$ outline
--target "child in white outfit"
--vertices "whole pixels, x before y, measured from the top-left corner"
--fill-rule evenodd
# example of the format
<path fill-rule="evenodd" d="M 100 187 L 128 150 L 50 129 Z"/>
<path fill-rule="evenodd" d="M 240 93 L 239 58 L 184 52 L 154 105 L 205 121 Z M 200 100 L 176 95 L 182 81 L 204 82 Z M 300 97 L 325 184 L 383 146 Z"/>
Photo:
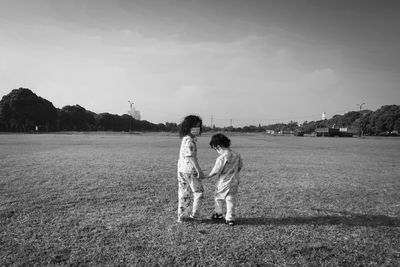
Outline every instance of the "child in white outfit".
<path fill-rule="evenodd" d="M 186 218 L 200 219 L 200 215 L 201 201 L 203 197 L 204 188 L 201 179 L 205 177 L 200 167 L 197 158 L 197 152 L 196 137 L 201 134 L 202 121 L 200 117 L 194 115 L 190 115 L 185 118 L 180 126 L 180 130 L 179 134 L 182 139 L 179 155 L 177 176 L 178 180 L 178 222 L 180 222 Z M 190 209 L 191 196 L 193 193 L 193 202 L 192 213 L 189 215 Z"/>
<path fill-rule="evenodd" d="M 230 149 L 231 140 L 222 134 L 217 134 L 212 136 L 210 143 L 211 147 L 216 150 L 219 155 L 213 168 L 207 177 L 208 178 L 215 176 L 219 178 L 216 186 L 215 201 L 215 212 L 211 218 L 215 220 L 223 219 L 223 206 L 226 201 L 226 213 L 225 217 L 226 223 L 232 226 L 235 224 L 235 214 L 236 204 L 239 182 L 239 173 L 243 166 L 241 156 Z"/>

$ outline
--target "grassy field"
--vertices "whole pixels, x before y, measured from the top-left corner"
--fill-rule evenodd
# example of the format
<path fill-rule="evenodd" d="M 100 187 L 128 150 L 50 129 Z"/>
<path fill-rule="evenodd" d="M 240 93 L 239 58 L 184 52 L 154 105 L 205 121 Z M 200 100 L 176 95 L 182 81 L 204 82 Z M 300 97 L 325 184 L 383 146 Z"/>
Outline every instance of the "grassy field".
<path fill-rule="evenodd" d="M 399 266 L 400 259 L 400 138 L 328 138 L 276 137 L 260 135 L 231 136 L 233 148 L 242 155 L 244 162 L 240 187 L 237 226 L 231 227 L 208 220 L 213 210 L 213 191 L 215 180 L 205 180 L 206 197 L 203 208 L 204 219 L 199 222 L 186 222 L 179 225 L 176 221 L 177 196 L 176 165 L 180 140 L 176 136 L 157 134 L 74 134 L 0 134 L 0 265 L 41 265 L 198 266 L 319 266 L 323 265 L 334 266 Z M 198 138 L 199 160 L 203 168 L 209 170 L 217 155 L 208 147 L 209 135 Z"/>

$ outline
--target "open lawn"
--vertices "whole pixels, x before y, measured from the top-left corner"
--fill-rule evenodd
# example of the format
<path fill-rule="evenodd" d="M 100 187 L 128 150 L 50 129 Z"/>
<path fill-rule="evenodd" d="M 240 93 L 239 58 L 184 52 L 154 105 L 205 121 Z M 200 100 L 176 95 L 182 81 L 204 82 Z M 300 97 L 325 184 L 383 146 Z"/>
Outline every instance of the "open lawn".
<path fill-rule="evenodd" d="M 177 136 L 158 134 L 81 133 L 61 134 L 0 134 L 0 265 L 75 265 L 204 266 L 272 265 L 283 266 L 356 266 L 361 265 L 382 266 L 399 266 L 400 258 L 400 138 L 331 138 L 277 137 L 261 135 L 231 135 L 233 149 L 240 153 L 244 161 L 240 187 L 237 226 L 231 227 L 208 219 L 213 210 L 213 179 L 205 181 L 206 196 L 203 209 L 204 221 L 176 223 L 177 196 L 176 165 L 180 140 Z M 199 162 L 203 168 L 209 170 L 218 154 L 208 148 L 209 134 L 198 138 Z"/>

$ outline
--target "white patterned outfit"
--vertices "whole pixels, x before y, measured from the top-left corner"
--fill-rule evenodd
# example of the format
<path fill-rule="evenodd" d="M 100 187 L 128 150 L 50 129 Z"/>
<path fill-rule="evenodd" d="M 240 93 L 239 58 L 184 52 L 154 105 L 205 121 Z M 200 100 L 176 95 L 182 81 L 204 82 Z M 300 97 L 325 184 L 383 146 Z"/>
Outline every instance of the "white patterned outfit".
<path fill-rule="evenodd" d="M 211 171 L 210 175 L 217 174 L 218 180 L 216 187 L 215 200 L 215 212 L 219 214 L 223 214 L 223 207 L 225 201 L 226 203 L 226 214 L 225 218 L 228 222 L 235 219 L 235 214 L 236 204 L 238 189 L 240 181 L 239 177 L 239 173 L 243 166 L 241 156 L 237 153 L 227 148 L 224 153 L 217 158 L 215 165 Z"/>
<path fill-rule="evenodd" d="M 188 158 L 192 157 L 197 159 L 197 153 L 196 138 L 192 138 L 191 136 L 187 135 L 182 138 L 180 150 L 179 154 L 178 167 L 178 176 L 177 174 L 178 182 L 178 219 L 189 216 L 190 209 L 191 195 L 193 191 L 193 203 L 192 214 L 194 217 L 198 217 L 204 190 L 202 182 L 197 178 L 198 174 L 194 166 L 190 162 Z"/>

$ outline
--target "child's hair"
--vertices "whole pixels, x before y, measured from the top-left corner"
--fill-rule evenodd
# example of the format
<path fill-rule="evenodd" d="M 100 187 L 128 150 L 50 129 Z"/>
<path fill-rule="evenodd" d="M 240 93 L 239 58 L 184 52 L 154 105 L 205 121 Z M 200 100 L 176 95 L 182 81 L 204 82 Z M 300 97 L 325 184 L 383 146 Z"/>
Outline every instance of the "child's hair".
<path fill-rule="evenodd" d="M 191 129 L 192 128 L 198 123 L 200 123 L 200 132 L 202 132 L 202 120 L 199 116 L 193 115 L 189 115 L 187 116 L 186 116 L 180 125 L 179 130 L 179 134 L 180 138 L 181 138 L 189 134 Z"/>
<path fill-rule="evenodd" d="M 218 146 L 225 147 L 225 148 L 229 148 L 231 143 L 231 140 L 223 134 L 217 134 L 213 135 L 209 144 L 212 148 L 214 148 Z"/>

